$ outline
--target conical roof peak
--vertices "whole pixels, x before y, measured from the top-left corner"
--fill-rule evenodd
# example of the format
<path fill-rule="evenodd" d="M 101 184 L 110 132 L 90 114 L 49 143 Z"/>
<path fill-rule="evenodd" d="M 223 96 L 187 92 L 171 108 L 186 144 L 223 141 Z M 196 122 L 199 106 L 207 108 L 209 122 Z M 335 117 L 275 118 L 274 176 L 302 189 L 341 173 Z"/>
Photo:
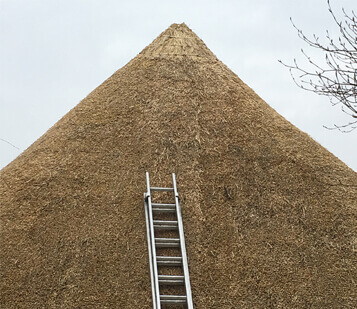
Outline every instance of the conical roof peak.
<path fill-rule="evenodd" d="M 200 38 L 184 23 L 178 24 L 174 23 L 167 29 L 163 32 L 148 46 L 139 54 L 142 56 L 152 58 L 169 58 L 186 57 L 209 61 L 217 61 L 216 56 L 211 52 Z"/>

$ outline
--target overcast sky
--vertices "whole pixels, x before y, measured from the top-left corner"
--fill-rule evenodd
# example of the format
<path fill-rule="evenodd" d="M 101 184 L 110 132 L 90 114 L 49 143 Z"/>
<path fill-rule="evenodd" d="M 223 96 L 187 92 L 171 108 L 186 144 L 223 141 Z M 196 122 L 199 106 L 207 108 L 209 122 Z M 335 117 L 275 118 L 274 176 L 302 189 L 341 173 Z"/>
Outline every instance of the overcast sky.
<path fill-rule="evenodd" d="M 357 130 L 348 134 L 327 130 L 322 125 L 345 124 L 349 119 L 336 107 L 331 107 L 328 99 L 301 90 L 294 84 L 287 69 L 278 63 L 278 58 L 291 64 L 294 58 L 302 59 L 299 48 L 308 49 L 298 37 L 290 22 L 289 17 L 307 34 L 315 33 L 323 39 L 326 29 L 338 34 L 327 8 L 326 0 L 269 0 L 171 1 L 65 0 L 0 0 L 0 168 L 4 167 L 28 147 L 66 113 L 107 78 L 133 58 L 158 35 L 173 23 L 185 22 L 207 45 L 218 57 L 271 106 L 296 126 L 307 133 L 357 172 Z M 331 0 L 331 4 L 337 15 L 341 17 L 341 8 L 357 11 L 357 0 Z M 322 58 L 316 51 L 310 51 L 311 55 Z"/>

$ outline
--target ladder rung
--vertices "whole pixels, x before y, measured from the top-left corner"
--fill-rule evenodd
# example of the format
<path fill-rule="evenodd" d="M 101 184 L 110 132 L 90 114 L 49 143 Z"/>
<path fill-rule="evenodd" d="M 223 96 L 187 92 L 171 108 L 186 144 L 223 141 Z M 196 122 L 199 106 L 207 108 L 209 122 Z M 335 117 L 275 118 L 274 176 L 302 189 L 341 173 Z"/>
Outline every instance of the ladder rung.
<path fill-rule="evenodd" d="M 158 276 L 159 282 L 159 284 L 166 285 L 183 285 L 184 283 L 184 276 L 172 275 L 160 275 Z"/>
<path fill-rule="evenodd" d="M 177 211 L 173 208 L 159 208 L 153 207 L 152 210 L 153 212 L 158 213 L 174 213 Z"/>
<path fill-rule="evenodd" d="M 169 213 L 176 212 L 176 204 L 158 203 L 152 203 L 153 209 L 152 207 L 153 212 Z"/>
<path fill-rule="evenodd" d="M 176 221 L 171 221 L 157 220 L 153 220 L 154 228 L 158 229 L 173 230 L 177 229 L 178 227 L 178 222 Z"/>
<path fill-rule="evenodd" d="M 161 304 L 186 304 L 187 301 L 187 297 L 184 295 L 160 295 L 160 298 Z"/>
<path fill-rule="evenodd" d="M 152 205 L 151 203 L 152 207 L 161 208 L 170 208 L 174 209 L 176 208 L 176 204 L 164 203 L 152 203 Z"/>
<path fill-rule="evenodd" d="M 182 264 L 182 257 L 163 256 L 162 256 L 157 256 L 157 265 L 160 266 L 181 266 Z"/>
<path fill-rule="evenodd" d="M 169 247 L 173 248 L 176 247 L 180 247 L 180 239 L 176 238 L 155 238 L 155 241 L 156 247 L 161 248 Z"/>
<path fill-rule="evenodd" d="M 176 230 L 177 228 L 178 227 L 167 225 L 157 225 L 159 226 L 154 226 L 155 229 L 160 230 Z"/>
<path fill-rule="evenodd" d="M 177 226 L 178 222 L 174 220 L 164 221 L 166 220 L 153 220 L 153 224 L 156 225 L 166 225 Z"/>
<path fill-rule="evenodd" d="M 157 187 L 150 187 L 150 190 L 153 191 L 169 191 L 173 192 L 174 190 L 173 188 Z"/>

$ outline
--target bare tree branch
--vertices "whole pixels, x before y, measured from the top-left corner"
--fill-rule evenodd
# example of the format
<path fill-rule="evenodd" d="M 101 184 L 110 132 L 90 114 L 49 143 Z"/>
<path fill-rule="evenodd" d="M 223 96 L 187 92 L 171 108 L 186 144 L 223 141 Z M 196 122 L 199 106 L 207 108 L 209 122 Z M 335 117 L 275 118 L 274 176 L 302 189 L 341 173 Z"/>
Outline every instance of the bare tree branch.
<path fill-rule="evenodd" d="M 325 64 L 321 65 L 313 59 L 302 49 L 301 51 L 307 63 L 307 68 L 301 67 L 295 58 L 293 65 L 287 65 L 280 60 L 278 61 L 288 68 L 294 82 L 302 89 L 313 92 L 319 95 L 327 96 L 330 100 L 332 106 L 340 105 L 342 111 L 350 116 L 353 120 L 347 124 L 341 125 L 334 125 L 334 127 L 328 129 L 338 129 L 342 132 L 349 132 L 357 128 L 357 109 L 357 17 L 353 10 L 349 15 L 342 9 L 344 21 L 339 21 L 332 9 L 330 4 L 330 0 L 327 0 L 328 9 L 335 23 L 339 30 L 340 36 L 335 40 L 327 30 L 326 35 L 327 43 L 321 43 L 319 37 L 313 33 L 312 38 L 307 37 L 302 30 L 297 27 L 290 17 L 292 24 L 297 31 L 298 35 L 308 46 L 318 49 L 324 53 Z"/>
<path fill-rule="evenodd" d="M 21 149 L 19 148 L 8 141 L 1 138 L 0 139 L 0 140 L 6 143 L 19 150 Z"/>

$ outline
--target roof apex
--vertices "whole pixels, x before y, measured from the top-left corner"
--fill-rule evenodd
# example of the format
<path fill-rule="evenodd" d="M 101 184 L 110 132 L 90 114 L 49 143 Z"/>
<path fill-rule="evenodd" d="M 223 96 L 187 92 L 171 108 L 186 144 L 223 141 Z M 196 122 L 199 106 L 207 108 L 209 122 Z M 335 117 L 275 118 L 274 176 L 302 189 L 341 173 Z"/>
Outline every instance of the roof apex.
<path fill-rule="evenodd" d="M 185 57 L 208 60 L 217 60 L 216 56 L 211 52 L 200 38 L 184 23 L 178 24 L 174 23 L 163 32 L 148 46 L 139 54 L 142 56 L 152 58 L 170 58 Z"/>

